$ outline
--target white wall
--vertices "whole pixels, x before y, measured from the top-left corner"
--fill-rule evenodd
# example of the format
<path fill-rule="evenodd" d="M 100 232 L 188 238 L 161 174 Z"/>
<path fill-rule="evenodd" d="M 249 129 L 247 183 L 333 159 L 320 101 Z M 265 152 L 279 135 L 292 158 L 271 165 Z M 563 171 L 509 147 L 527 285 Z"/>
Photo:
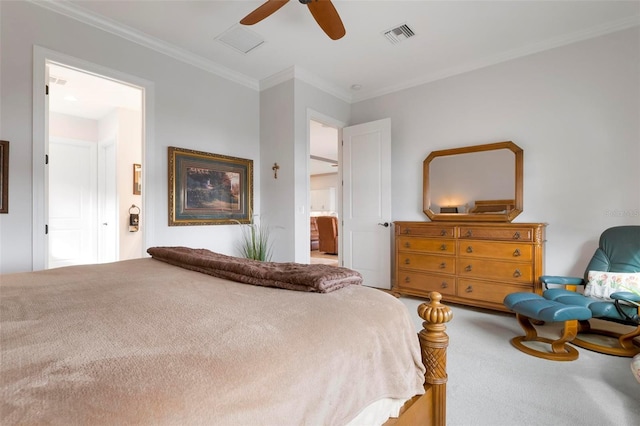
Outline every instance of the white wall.
<path fill-rule="evenodd" d="M 143 243 L 142 232 L 129 233 L 129 211 L 134 203 L 137 207 L 142 208 L 142 195 L 133 195 L 133 164 L 143 164 L 141 147 L 139 142 L 142 138 L 142 124 L 140 120 L 141 112 L 119 108 L 113 112 L 113 119 L 116 125 L 114 136 L 117 144 L 117 176 L 118 208 L 119 260 L 139 258 L 143 252 Z M 146 225 L 145 212 L 140 211 L 140 229 L 143 230 Z M 101 141 L 108 139 L 107 135 L 102 135 Z"/>
<path fill-rule="evenodd" d="M 422 161 L 433 150 L 511 140 L 524 149 L 524 210 L 515 222 L 547 222 L 546 273 L 582 275 L 602 231 L 611 226 L 640 223 L 640 56 L 640 32 L 635 28 L 548 51 L 355 104 L 352 109 L 352 123 L 360 123 L 387 117 L 392 119 L 393 220 L 428 220 L 422 211 Z"/>
<path fill-rule="evenodd" d="M 51 112 L 49 116 L 49 136 L 70 139 L 98 142 L 98 121 L 96 120 L 72 116 L 66 114 Z"/>
<path fill-rule="evenodd" d="M 339 177 L 338 173 L 332 173 L 326 174 L 314 175 L 310 177 L 310 189 L 324 189 L 332 187 L 337 188 L 339 184 Z"/>
<path fill-rule="evenodd" d="M 208 248 L 233 255 L 240 229 L 236 226 L 168 227 L 168 197 L 167 146 L 175 146 L 254 160 L 254 210 L 259 212 L 260 196 L 259 93 L 255 91 L 106 32 L 44 9 L 27 2 L 0 2 L 0 49 L 2 56 L 0 75 L 1 98 L 0 139 L 10 141 L 9 213 L 0 215 L 0 272 L 28 271 L 32 268 L 32 232 L 41 232 L 32 228 L 32 155 L 32 106 L 33 46 L 38 45 L 58 52 L 150 81 L 154 86 L 154 139 L 145 151 L 145 222 L 149 245 L 185 245 Z"/>
<path fill-rule="evenodd" d="M 295 258 L 294 247 L 295 234 L 294 219 L 295 206 L 294 201 L 295 173 L 293 144 L 294 146 L 294 81 L 290 80 L 261 92 L 260 100 L 260 115 L 261 161 L 264 165 L 261 178 L 262 184 L 261 188 L 262 210 L 263 214 L 260 218 L 262 223 L 272 228 L 273 254 L 272 261 L 291 261 Z M 278 179 L 274 178 L 272 167 L 275 162 L 279 164 Z"/>
<path fill-rule="evenodd" d="M 351 105 L 298 79 L 293 79 L 277 85 L 262 92 L 260 104 L 261 161 L 263 165 L 261 194 L 262 200 L 262 219 L 273 227 L 274 247 L 273 261 L 294 261 L 304 263 L 309 260 L 309 222 L 308 218 L 309 194 L 309 173 L 308 169 L 309 149 L 309 114 L 333 119 L 337 123 L 348 123 Z M 276 180 L 271 167 L 276 161 L 280 167 Z"/>

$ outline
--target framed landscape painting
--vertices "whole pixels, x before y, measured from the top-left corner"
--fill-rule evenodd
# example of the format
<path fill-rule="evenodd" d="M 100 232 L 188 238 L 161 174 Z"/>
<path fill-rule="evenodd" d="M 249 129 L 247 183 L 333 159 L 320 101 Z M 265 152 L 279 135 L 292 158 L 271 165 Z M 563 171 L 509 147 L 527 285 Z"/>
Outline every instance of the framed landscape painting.
<path fill-rule="evenodd" d="M 169 226 L 215 225 L 220 224 L 250 223 L 253 206 L 253 161 L 239 158 L 173 147 L 168 147 L 169 194 Z"/>

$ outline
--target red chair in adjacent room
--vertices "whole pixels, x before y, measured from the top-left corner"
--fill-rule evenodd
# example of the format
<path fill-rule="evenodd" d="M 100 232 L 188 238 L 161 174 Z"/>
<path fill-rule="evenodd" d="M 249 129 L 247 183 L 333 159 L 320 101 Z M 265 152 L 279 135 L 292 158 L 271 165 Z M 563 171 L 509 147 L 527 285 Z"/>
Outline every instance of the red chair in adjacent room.
<path fill-rule="evenodd" d="M 333 216 L 318 216 L 316 220 L 319 236 L 319 251 L 330 254 L 338 254 L 338 225 L 337 218 Z"/>

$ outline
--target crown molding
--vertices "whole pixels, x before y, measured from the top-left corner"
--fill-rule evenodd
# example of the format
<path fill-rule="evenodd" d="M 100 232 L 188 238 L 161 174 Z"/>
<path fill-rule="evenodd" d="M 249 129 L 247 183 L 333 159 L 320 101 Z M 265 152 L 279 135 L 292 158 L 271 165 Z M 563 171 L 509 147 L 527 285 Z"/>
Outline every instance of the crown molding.
<path fill-rule="evenodd" d="M 259 81 L 259 90 L 262 91 L 270 88 L 287 81 L 295 78 L 295 65 L 285 69 Z"/>
<path fill-rule="evenodd" d="M 377 90 L 367 92 L 363 91 L 353 95 L 352 102 L 358 102 L 396 92 L 439 80 L 487 67 L 511 60 L 523 57 L 544 51 L 616 32 L 640 26 L 640 15 L 635 15 L 608 24 L 597 26 L 587 30 L 575 32 L 567 35 L 550 39 L 489 57 L 457 67 L 450 68 L 439 72 L 426 75 L 422 77 Z"/>
<path fill-rule="evenodd" d="M 607 24 L 515 49 L 460 66 L 451 68 L 427 75 L 395 85 L 385 87 L 378 90 L 354 92 L 343 89 L 295 65 L 261 80 L 255 79 L 222 66 L 212 61 L 127 26 L 94 13 L 66 0 L 26 0 L 38 6 L 66 16 L 123 38 L 214 74 L 218 76 L 255 90 L 262 91 L 288 80 L 297 79 L 305 82 L 347 103 L 352 103 L 374 98 L 483 68 L 504 62 L 566 45 L 638 26 L 640 25 L 640 16 L 636 15 Z"/>
<path fill-rule="evenodd" d="M 27 0 L 33 4 L 118 36 L 135 43 L 171 57 L 178 60 L 209 72 L 223 78 L 255 90 L 260 88 L 257 80 L 222 66 L 218 64 L 142 32 L 94 13 L 65 0 L 38 0 Z"/>
<path fill-rule="evenodd" d="M 292 79 L 296 79 L 307 83 L 322 91 L 323 91 L 345 102 L 350 103 L 352 102 L 352 95 L 348 92 L 308 71 L 298 66 L 292 66 L 288 68 L 264 79 L 260 80 L 260 91 L 265 90 Z"/>

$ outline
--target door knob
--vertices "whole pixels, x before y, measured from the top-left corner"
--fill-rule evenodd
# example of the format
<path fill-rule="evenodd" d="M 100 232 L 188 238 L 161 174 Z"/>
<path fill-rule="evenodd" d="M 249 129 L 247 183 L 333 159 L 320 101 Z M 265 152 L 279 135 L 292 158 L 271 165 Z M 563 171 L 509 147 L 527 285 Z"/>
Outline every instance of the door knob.
<path fill-rule="evenodd" d="M 388 227 L 391 225 L 387 222 L 383 222 L 385 223 L 378 223 L 378 225 L 386 227 Z"/>

